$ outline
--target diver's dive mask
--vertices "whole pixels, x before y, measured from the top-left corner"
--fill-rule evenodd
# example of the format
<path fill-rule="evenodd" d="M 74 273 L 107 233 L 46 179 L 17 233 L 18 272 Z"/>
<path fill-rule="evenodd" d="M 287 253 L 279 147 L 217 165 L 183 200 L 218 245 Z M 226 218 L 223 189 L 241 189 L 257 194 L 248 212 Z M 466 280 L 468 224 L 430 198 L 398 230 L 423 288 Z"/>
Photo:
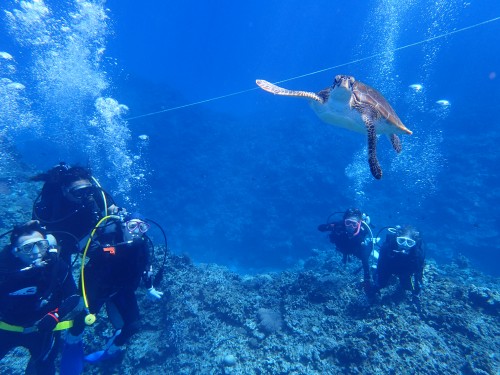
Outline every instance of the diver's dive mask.
<path fill-rule="evenodd" d="M 36 238 L 32 238 L 25 241 L 18 246 L 13 248 L 13 253 L 23 262 L 38 267 L 43 265 L 44 263 L 42 259 L 51 247 L 49 240 L 45 239 Z"/>
<path fill-rule="evenodd" d="M 357 220 L 352 218 L 349 218 L 344 220 L 344 224 L 347 232 L 349 236 L 353 237 L 359 234 L 361 227 L 361 220 Z"/>
<path fill-rule="evenodd" d="M 72 187 L 68 190 L 68 196 L 72 198 L 75 201 L 82 201 L 87 200 L 93 197 L 94 191 L 93 185 L 89 183 L 90 184 L 83 184 Z"/>
<path fill-rule="evenodd" d="M 411 248 L 412 248 L 416 245 L 416 241 L 413 239 L 408 237 L 400 236 L 395 238 L 398 246 L 397 249 L 392 250 L 397 253 L 404 254 L 406 255 L 410 253 Z"/>

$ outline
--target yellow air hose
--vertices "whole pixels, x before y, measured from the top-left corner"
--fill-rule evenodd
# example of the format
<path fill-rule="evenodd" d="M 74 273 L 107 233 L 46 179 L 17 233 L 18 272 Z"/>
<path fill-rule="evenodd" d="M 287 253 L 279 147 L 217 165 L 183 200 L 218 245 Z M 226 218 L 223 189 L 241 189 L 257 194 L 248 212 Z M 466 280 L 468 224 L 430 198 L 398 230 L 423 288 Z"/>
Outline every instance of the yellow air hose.
<path fill-rule="evenodd" d="M 88 325 L 92 325 L 96 319 L 95 314 L 91 314 L 89 308 L 85 285 L 85 279 L 84 272 L 86 255 L 93 237 L 95 233 L 102 223 L 109 219 L 113 219 L 120 220 L 120 216 L 114 215 L 107 215 L 98 221 L 98 222 L 92 231 L 87 241 L 84 251 L 82 255 L 81 268 L 81 280 L 82 292 L 85 308 L 87 312 L 85 319 L 85 323 Z"/>

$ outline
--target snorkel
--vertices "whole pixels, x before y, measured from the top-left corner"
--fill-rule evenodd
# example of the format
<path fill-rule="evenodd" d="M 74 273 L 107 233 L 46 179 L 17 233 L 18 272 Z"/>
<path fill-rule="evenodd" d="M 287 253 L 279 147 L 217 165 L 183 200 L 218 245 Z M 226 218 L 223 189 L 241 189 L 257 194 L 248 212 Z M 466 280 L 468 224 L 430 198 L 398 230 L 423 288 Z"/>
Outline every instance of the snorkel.
<path fill-rule="evenodd" d="M 369 231 L 370 235 L 370 240 L 369 240 L 372 244 L 372 254 L 374 251 L 374 246 L 378 241 L 373 235 L 370 225 L 370 217 L 366 214 L 357 209 L 350 209 L 344 212 L 340 211 L 334 212 L 327 217 L 326 224 L 323 226 L 326 228 L 321 231 L 333 230 L 334 226 L 334 222 L 332 221 L 332 217 L 338 214 L 343 214 L 344 226 L 348 227 L 349 226 L 354 229 L 355 229 L 351 236 L 348 234 L 350 238 L 357 236 L 361 231 L 362 225 Z M 348 220 L 352 220 L 352 225 L 345 222 Z"/>
<path fill-rule="evenodd" d="M 353 235 L 353 237 L 357 236 L 359 233 L 361 229 L 361 226 L 362 220 L 361 220 L 357 222 L 356 230 Z"/>
<path fill-rule="evenodd" d="M 344 225 L 346 229 L 346 232 L 349 238 L 355 237 L 360 234 L 361 229 L 361 225 L 367 217 L 369 222 L 369 218 L 366 214 L 362 214 L 358 209 L 351 209 L 346 211 L 343 217 L 344 219 Z M 365 222 L 364 225 L 368 226 Z"/>

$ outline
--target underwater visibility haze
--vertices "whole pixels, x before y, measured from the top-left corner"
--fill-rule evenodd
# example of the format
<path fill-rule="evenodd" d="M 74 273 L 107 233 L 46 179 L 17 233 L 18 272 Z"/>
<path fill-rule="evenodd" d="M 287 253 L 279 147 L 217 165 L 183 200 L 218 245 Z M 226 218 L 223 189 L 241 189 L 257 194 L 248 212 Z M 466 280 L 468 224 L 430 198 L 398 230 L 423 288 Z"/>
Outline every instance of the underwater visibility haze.
<path fill-rule="evenodd" d="M 499 21 L 490 21 L 499 14 L 500 4 L 456 1 L 421 2 L 371 1 L 364 6 L 324 1 L 307 4 L 302 2 L 237 4 L 225 1 L 217 5 L 154 1 L 139 5 L 121 1 L 7 1 L 2 5 L 1 104 L 2 179 L 19 179 L 8 160 L 15 161 L 21 170 L 43 171 L 61 160 L 90 166 L 103 184 L 123 206 L 137 207 L 166 227 L 173 252 L 189 254 L 195 261 L 218 262 L 240 272 L 287 268 L 309 254 L 311 249 L 328 247 L 326 239 L 314 230 L 329 214 L 355 205 L 371 216 L 375 231 L 383 226 L 410 223 L 424 232 L 430 255 L 445 262 L 460 253 L 472 259 L 478 267 L 498 276 L 499 252 L 494 240 L 498 237 L 499 217 L 494 211 L 499 201 L 497 163 L 498 159 Z M 379 141 L 378 156 L 385 174 L 381 181 L 373 180 L 366 164 L 366 137 L 330 126 L 317 119 L 304 100 L 271 96 L 257 89 L 255 79 L 263 78 L 273 82 L 287 80 L 286 88 L 316 92 L 331 85 L 336 74 L 348 74 L 376 88 L 386 97 L 413 135 L 402 137 L 403 152 L 396 156 L 385 138 Z"/>
<path fill-rule="evenodd" d="M 143 319 L 142 329 L 129 344 L 123 364 L 86 365 L 84 373 L 235 373 L 333 373 L 498 374 L 500 370 L 499 216 L 500 106 L 500 1 L 405 0 L 246 2 L 82 0 L 5 0 L 0 3 L 0 225 L 2 233 L 31 218 L 32 206 L 41 186 L 28 178 L 62 161 L 87 166 L 119 205 L 160 223 L 168 237 L 169 257 L 163 283 L 154 287 L 166 293 L 160 305 L 147 301 L 144 292 L 137 291 Z M 374 236 L 389 226 L 411 224 L 421 232 L 427 254 L 422 302 L 409 302 L 397 294 L 383 294 L 379 304 L 369 305 L 358 288 L 359 262 L 344 264 L 326 235 L 317 229 L 332 214 L 335 221 L 351 206 L 369 215 Z M 367 161 L 367 136 L 321 122 L 305 99 L 272 95 L 260 89 L 255 82 L 260 78 L 290 89 L 316 93 L 331 86 L 338 74 L 349 75 L 381 92 L 412 134 L 401 135 L 402 151 L 397 154 L 384 134 L 379 137 L 377 151 L 384 177 L 373 179 Z M 99 351 L 110 331 L 100 318 L 93 329 L 86 329 L 85 350 Z M 0 365 L 0 371 L 24 371 L 25 354 L 16 351 Z M 161 234 L 154 226 L 149 233 L 156 245 L 164 242 Z"/>

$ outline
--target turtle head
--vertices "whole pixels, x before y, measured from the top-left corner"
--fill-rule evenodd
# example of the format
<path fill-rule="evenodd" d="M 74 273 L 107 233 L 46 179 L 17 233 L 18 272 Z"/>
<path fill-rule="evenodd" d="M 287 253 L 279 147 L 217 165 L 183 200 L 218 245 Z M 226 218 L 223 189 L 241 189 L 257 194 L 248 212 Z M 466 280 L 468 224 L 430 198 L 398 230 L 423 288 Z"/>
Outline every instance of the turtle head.
<path fill-rule="evenodd" d="M 355 78 L 351 76 L 345 75 L 337 75 L 335 78 L 334 83 L 333 81 L 332 89 L 334 89 L 337 87 L 341 87 L 347 90 L 351 91 L 353 85 L 355 81 Z"/>

